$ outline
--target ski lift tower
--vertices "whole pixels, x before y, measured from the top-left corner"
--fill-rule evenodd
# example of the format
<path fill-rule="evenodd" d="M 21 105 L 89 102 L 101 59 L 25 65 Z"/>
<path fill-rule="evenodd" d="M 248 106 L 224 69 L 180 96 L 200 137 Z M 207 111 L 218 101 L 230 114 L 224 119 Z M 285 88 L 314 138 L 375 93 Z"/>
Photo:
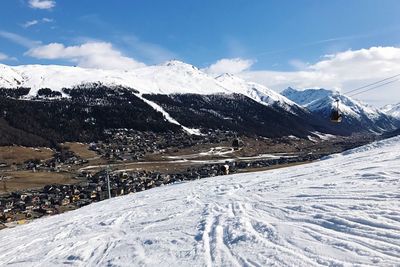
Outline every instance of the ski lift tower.
<path fill-rule="evenodd" d="M 109 177 L 111 169 L 109 164 L 106 169 L 106 177 L 107 181 L 108 195 L 110 200 L 111 198 L 111 194 L 110 181 L 110 177 Z"/>

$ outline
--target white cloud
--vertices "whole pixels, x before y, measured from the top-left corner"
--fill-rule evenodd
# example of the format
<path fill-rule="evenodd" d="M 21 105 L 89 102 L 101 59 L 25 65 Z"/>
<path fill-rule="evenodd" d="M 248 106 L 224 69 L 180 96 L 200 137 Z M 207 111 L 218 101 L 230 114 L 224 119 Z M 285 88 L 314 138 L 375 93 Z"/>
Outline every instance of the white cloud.
<path fill-rule="evenodd" d="M 43 18 L 42 19 L 41 21 L 45 23 L 49 23 L 55 21 L 53 19 L 49 18 L 45 18 L 47 17 Z"/>
<path fill-rule="evenodd" d="M 35 25 L 39 23 L 39 21 L 37 20 L 31 20 L 33 21 L 28 21 L 21 25 L 23 26 L 21 27 L 28 28 Z"/>
<path fill-rule="evenodd" d="M 219 60 L 213 64 L 203 70 L 206 72 L 212 74 L 216 74 L 229 73 L 234 74 L 242 72 L 248 70 L 255 62 L 254 60 L 238 58 L 226 58 Z"/>
<path fill-rule="evenodd" d="M 0 61 L 8 60 L 11 61 L 9 60 L 13 61 L 17 61 L 18 60 L 14 57 L 11 57 L 5 54 L 0 52 Z"/>
<path fill-rule="evenodd" d="M 121 41 L 127 46 L 132 53 L 136 55 L 140 55 L 141 59 L 151 64 L 155 64 L 176 58 L 178 58 L 176 54 L 161 46 L 153 43 L 145 42 L 141 40 L 137 37 L 133 35 L 125 36 L 120 37 Z"/>
<path fill-rule="evenodd" d="M 40 24 L 49 23 L 53 22 L 55 20 L 48 18 L 43 18 L 40 20 L 34 20 L 28 21 L 21 25 L 22 27 L 27 28 L 31 27 L 32 26 Z"/>
<path fill-rule="evenodd" d="M 4 38 L 22 46 L 29 48 L 35 47 L 41 44 L 41 42 L 39 41 L 32 40 L 23 36 L 10 32 L 0 30 L 0 37 Z"/>
<path fill-rule="evenodd" d="M 300 60 L 296 59 L 292 59 L 294 60 L 290 60 L 289 63 L 292 66 L 296 69 L 299 70 L 303 70 L 308 68 L 309 66 L 309 64 Z"/>
<path fill-rule="evenodd" d="M 7 60 L 9 57 L 5 54 L 0 52 L 0 60 Z"/>
<path fill-rule="evenodd" d="M 51 8 L 55 7 L 56 3 L 54 0 L 29 0 L 29 2 L 28 2 L 30 7 L 36 9 L 53 9 Z"/>
<path fill-rule="evenodd" d="M 345 92 L 363 85 L 400 73 L 400 47 L 372 47 L 367 49 L 353 50 L 346 51 L 324 56 L 322 60 L 313 64 L 298 64 L 300 63 L 292 60 L 291 64 L 302 68 L 298 71 L 284 72 L 264 70 L 252 71 L 244 71 L 238 74 L 243 78 L 263 84 L 277 91 L 281 91 L 289 86 L 302 89 L 305 88 L 325 88 L 341 90 Z M 397 82 L 357 96 L 357 98 L 378 106 L 389 103 L 400 102 L 400 82 Z"/>
<path fill-rule="evenodd" d="M 24 54 L 26 55 L 40 59 L 49 59 L 53 60 L 60 59 L 67 60 L 76 64 L 80 67 L 110 69 L 132 69 L 145 66 L 146 65 L 133 59 L 125 56 L 119 51 L 115 49 L 110 43 L 104 42 L 89 42 L 81 45 L 73 46 L 65 46 L 59 43 L 53 43 L 36 47 L 31 49 Z"/>

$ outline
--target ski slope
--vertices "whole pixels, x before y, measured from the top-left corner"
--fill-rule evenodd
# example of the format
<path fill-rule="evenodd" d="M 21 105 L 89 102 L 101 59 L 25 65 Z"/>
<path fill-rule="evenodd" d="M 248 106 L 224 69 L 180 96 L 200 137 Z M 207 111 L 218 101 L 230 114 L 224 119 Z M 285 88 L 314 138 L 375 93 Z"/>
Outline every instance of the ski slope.
<path fill-rule="evenodd" d="M 61 215 L 40 219 L 26 225 L 0 231 L 0 266 L 142 266 L 351 266 L 398 266 L 400 262 L 400 136 L 378 142 L 310 164 L 262 172 L 217 177 L 162 187 L 98 203 Z"/>

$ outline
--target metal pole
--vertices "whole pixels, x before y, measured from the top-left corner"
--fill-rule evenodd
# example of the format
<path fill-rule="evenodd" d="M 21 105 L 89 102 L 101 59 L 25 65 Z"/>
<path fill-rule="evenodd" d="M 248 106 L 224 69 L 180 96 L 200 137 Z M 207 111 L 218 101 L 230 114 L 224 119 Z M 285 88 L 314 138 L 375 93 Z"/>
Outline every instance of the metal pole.
<path fill-rule="evenodd" d="M 108 165 L 107 171 L 107 175 L 106 176 L 107 180 L 108 194 L 110 200 L 111 198 L 111 190 L 110 185 L 109 172 L 110 168 Z"/>
<path fill-rule="evenodd" d="M 0 181 L 4 182 L 3 183 L 3 191 L 6 192 L 7 192 L 7 180 L 9 178 L 3 175 L 0 177 Z"/>

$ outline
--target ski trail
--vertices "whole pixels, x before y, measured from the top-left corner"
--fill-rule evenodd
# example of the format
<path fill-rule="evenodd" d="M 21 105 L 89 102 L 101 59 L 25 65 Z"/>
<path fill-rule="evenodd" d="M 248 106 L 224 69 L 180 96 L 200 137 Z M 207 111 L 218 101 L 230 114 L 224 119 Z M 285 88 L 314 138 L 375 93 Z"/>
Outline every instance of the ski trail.
<path fill-rule="evenodd" d="M 177 121 L 166 111 L 159 105 L 156 103 L 145 98 L 141 95 L 137 94 L 136 96 L 138 97 L 153 108 L 154 109 L 159 112 L 162 113 L 166 120 L 170 122 L 171 123 L 178 125 L 182 127 L 184 131 L 191 135 L 200 135 L 201 133 L 199 129 L 195 129 L 186 127 L 182 125 Z"/>

